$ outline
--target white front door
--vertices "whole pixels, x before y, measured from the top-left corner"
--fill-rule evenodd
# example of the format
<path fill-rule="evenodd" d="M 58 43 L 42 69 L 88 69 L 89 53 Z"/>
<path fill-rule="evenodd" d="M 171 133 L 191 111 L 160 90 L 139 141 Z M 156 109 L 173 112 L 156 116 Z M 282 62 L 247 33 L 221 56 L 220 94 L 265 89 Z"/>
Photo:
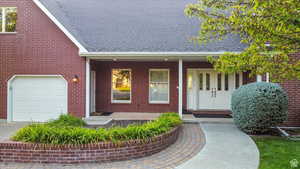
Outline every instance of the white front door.
<path fill-rule="evenodd" d="M 242 73 L 233 74 L 227 75 L 229 74 L 219 73 L 213 70 L 195 69 L 188 69 L 188 93 L 187 91 L 188 108 L 190 110 L 230 110 L 231 98 L 232 92 L 242 84 Z"/>

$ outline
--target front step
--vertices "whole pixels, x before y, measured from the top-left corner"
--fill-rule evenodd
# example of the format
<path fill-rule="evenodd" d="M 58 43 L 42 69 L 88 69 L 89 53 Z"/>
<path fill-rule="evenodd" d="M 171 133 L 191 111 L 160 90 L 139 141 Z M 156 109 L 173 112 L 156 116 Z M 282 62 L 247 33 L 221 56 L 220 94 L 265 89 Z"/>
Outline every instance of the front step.
<path fill-rule="evenodd" d="M 111 118 L 107 118 L 99 116 L 92 116 L 88 118 L 85 118 L 84 120 L 87 124 L 88 125 L 92 126 L 96 126 L 103 125 L 104 126 L 109 124 L 113 119 Z"/>

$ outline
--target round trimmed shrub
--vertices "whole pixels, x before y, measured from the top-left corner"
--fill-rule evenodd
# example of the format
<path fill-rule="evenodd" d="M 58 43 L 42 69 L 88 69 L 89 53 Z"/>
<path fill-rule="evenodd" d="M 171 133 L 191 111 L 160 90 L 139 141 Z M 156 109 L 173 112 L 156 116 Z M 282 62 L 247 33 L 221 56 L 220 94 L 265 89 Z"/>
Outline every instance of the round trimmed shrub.
<path fill-rule="evenodd" d="M 231 108 L 233 113 L 233 117 L 234 121 L 238 128 L 247 133 L 253 134 L 258 133 L 263 133 L 269 131 L 270 127 L 274 127 L 278 125 L 287 119 L 288 99 L 287 95 L 283 89 L 279 85 L 274 83 L 259 82 L 257 83 L 251 83 L 247 85 L 241 86 L 240 88 L 233 92 L 231 102 Z"/>

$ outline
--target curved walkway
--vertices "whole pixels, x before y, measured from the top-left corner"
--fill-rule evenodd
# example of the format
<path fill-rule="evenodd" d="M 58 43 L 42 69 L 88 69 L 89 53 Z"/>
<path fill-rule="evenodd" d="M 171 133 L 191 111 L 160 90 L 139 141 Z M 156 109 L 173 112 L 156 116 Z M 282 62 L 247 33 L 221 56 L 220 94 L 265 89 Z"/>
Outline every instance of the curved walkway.
<path fill-rule="evenodd" d="M 151 156 L 138 159 L 117 162 L 107 163 L 97 163 L 69 165 L 55 164 L 49 164 L 27 163 L 28 164 L 20 163 L 0 163 L 0 169 L 62 169 L 171 169 L 185 162 L 190 159 L 194 156 L 199 153 L 204 144 L 204 136 L 198 124 L 183 124 L 183 132 L 181 132 L 177 141 L 172 145 L 166 149 L 158 153 Z M 16 127 L 11 126 L 11 128 L 7 125 L 6 130 L 15 131 Z M 1 128 L 0 130 L 0 136 L 1 134 Z M 9 132 L 10 135 L 13 132 Z"/>
<path fill-rule="evenodd" d="M 233 123 L 208 123 L 202 122 L 201 126 L 205 134 L 206 140 L 206 144 L 201 152 L 194 157 L 190 160 L 183 164 L 176 168 L 178 169 L 257 169 L 259 165 L 259 152 L 253 140 L 247 135 L 237 129 Z"/>

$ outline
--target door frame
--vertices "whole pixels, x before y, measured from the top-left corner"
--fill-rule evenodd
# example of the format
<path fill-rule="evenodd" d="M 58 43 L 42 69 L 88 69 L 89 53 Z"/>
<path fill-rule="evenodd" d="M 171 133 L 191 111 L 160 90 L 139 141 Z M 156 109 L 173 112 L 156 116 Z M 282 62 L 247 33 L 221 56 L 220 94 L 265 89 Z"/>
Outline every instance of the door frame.
<path fill-rule="evenodd" d="M 186 80 L 185 78 L 186 82 L 186 107 L 188 111 L 188 90 L 189 92 L 188 85 L 189 85 L 188 82 L 188 76 L 189 70 L 207 71 L 215 71 L 216 73 L 220 73 L 216 71 L 212 68 L 186 68 Z M 244 73 L 240 72 L 241 76 L 240 74 L 240 80 L 239 82 L 241 87 L 243 84 L 243 74 Z M 235 77 L 235 73 L 234 75 L 234 85 L 236 80 Z M 220 109 L 215 109 L 216 111 L 220 111 Z M 205 109 L 198 109 L 201 110 L 207 110 Z M 234 88 L 235 90 L 235 85 Z M 211 109 L 210 111 L 212 111 Z"/>
<path fill-rule="evenodd" d="M 40 75 L 28 74 L 24 75 L 20 74 L 15 74 L 17 75 L 13 75 L 7 82 L 7 122 L 12 122 L 12 115 L 13 111 L 12 109 L 13 105 L 12 94 L 13 94 L 11 90 L 11 85 L 15 78 L 16 79 L 18 77 L 53 77 L 60 78 L 64 80 L 66 84 L 66 98 L 67 98 L 66 102 L 67 102 L 66 106 L 66 110 L 68 110 L 68 81 L 61 75 Z"/>
<path fill-rule="evenodd" d="M 189 70 L 193 70 L 204 71 L 214 71 L 214 69 L 212 68 L 186 68 L 186 79 L 185 77 L 186 83 L 186 97 L 185 95 L 186 99 L 186 109 L 189 110 L 188 107 L 188 102 L 189 98 L 187 97 L 189 97 L 188 93 L 189 91 L 188 84 L 189 86 L 188 81 L 188 76 Z"/>

